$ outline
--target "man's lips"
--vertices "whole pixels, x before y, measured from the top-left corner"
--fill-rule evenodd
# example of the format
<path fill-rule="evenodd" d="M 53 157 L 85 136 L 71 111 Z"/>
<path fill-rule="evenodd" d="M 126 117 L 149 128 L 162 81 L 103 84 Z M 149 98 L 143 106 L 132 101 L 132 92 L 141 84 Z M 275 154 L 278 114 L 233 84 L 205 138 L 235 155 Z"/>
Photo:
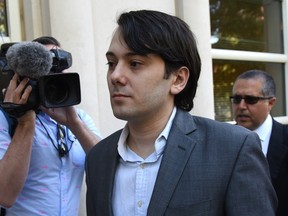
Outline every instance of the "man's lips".
<path fill-rule="evenodd" d="M 113 92 L 112 97 L 127 97 L 127 95 L 122 93 L 114 93 Z"/>
<path fill-rule="evenodd" d="M 235 118 L 239 121 L 244 121 L 250 119 L 250 116 L 246 115 L 237 115 L 237 118 Z"/>
<path fill-rule="evenodd" d="M 128 95 L 121 93 L 113 93 L 112 96 L 113 99 L 116 100 L 120 100 L 128 97 Z"/>

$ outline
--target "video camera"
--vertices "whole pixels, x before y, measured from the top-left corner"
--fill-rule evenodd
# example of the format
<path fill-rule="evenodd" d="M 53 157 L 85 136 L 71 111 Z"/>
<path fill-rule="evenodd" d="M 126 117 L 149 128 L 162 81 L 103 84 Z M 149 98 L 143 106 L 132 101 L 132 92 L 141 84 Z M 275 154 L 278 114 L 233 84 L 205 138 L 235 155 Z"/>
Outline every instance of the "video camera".
<path fill-rule="evenodd" d="M 78 73 L 60 73 L 64 70 L 72 66 L 72 57 L 71 53 L 61 49 L 51 49 L 52 62 L 52 66 L 49 73 L 40 77 L 38 81 L 30 79 L 28 84 L 32 86 L 33 89 L 28 100 L 28 105 L 34 109 L 37 109 L 40 104 L 48 108 L 53 108 L 69 106 L 75 105 L 81 103 L 80 82 Z M 5 88 L 8 86 L 10 81 L 14 74 L 14 71 L 9 67 L 6 56 L 8 49 L 12 46 L 18 43 L 5 43 L 1 45 L 0 54 L 0 91 Z M 2 103 L 4 99 L 4 95 L 0 92 L 0 103 Z"/>

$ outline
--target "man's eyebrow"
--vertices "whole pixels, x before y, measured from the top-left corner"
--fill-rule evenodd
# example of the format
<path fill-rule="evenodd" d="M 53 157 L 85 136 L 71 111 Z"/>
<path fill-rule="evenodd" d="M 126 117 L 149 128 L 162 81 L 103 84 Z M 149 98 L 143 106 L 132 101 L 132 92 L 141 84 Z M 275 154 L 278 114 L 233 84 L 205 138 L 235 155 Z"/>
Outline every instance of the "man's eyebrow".
<path fill-rule="evenodd" d="M 106 56 L 115 56 L 113 52 L 109 51 L 107 51 L 106 54 Z"/>
<path fill-rule="evenodd" d="M 140 56 L 147 57 L 147 55 L 141 54 L 134 52 L 130 51 L 132 52 L 127 52 L 125 55 L 125 57 L 134 56 Z M 107 51 L 106 54 L 106 58 L 108 56 L 115 57 L 116 55 L 111 51 Z"/>

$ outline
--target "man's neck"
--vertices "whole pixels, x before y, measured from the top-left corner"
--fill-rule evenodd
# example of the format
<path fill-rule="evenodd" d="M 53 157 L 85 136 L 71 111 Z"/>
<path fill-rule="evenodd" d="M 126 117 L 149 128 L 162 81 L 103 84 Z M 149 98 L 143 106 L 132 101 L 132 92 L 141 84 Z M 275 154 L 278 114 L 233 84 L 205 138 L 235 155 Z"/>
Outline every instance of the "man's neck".
<path fill-rule="evenodd" d="M 150 119 L 150 121 L 146 121 L 145 123 L 139 124 L 140 123 L 134 124 L 128 121 L 129 135 L 127 139 L 127 145 L 136 153 L 143 158 L 144 158 L 148 157 L 151 153 L 155 151 L 155 147 L 154 145 L 157 138 L 164 129 L 172 113 L 173 109 L 172 109 L 170 113 L 163 115 L 158 116 L 158 118 Z"/>

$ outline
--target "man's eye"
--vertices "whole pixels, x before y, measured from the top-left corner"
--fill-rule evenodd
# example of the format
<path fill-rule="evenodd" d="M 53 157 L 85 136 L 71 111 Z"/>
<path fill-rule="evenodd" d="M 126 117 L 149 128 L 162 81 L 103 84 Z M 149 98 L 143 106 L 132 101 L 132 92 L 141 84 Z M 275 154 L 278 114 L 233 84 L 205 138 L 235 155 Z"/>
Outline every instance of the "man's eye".
<path fill-rule="evenodd" d="M 114 63 L 110 61 L 108 61 L 107 64 L 109 68 L 112 67 L 113 67 Z"/>
<path fill-rule="evenodd" d="M 135 61 L 134 61 L 129 64 L 133 67 L 136 67 L 140 65 L 142 63 Z"/>

